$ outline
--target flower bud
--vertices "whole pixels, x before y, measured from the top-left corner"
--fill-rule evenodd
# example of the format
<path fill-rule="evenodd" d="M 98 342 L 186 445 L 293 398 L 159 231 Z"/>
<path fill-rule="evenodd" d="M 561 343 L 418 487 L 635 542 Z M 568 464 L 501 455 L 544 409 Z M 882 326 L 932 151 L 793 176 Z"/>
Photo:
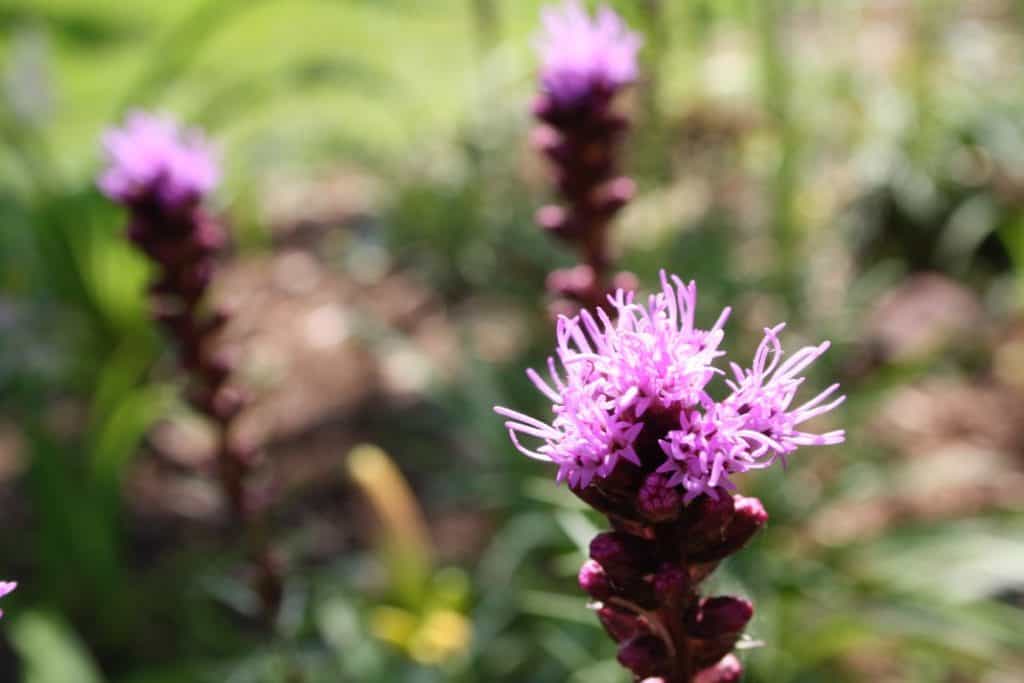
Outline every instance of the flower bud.
<path fill-rule="evenodd" d="M 603 211 L 609 214 L 616 212 L 631 200 L 636 195 L 636 184 L 632 179 L 623 176 L 614 179 L 601 186 L 595 193 L 595 203 Z"/>
<path fill-rule="evenodd" d="M 534 147 L 543 152 L 547 153 L 552 149 L 560 145 L 563 137 L 556 129 L 550 126 L 541 124 L 535 127 L 530 134 L 530 142 Z"/>
<path fill-rule="evenodd" d="M 666 671 L 669 667 L 668 654 L 665 645 L 660 638 L 649 634 L 637 636 L 623 643 L 619 648 L 618 657 L 619 663 L 639 677 L 646 677 L 655 676 Z"/>
<path fill-rule="evenodd" d="M 681 510 L 682 498 L 677 488 L 666 486 L 667 480 L 663 475 L 652 473 L 644 482 L 636 498 L 638 511 L 647 519 L 652 522 L 659 523 L 671 521 L 678 517 Z"/>
<path fill-rule="evenodd" d="M 606 573 L 602 566 L 596 561 L 592 559 L 588 559 L 582 566 L 578 575 L 578 580 L 581 588 L 596 600 L 603 601 L 608 599 L 611 594 L 611 585 Z"/>
<path fill-rule="evenodd" d="M 711 639 L 730 634 L 738 634 L 746 625 L 753 615 L 753 605 L 745 599 L 729 596 L 720 596 L 701 600 L 698 606 L 689 612 L 686 619 L 687 630 L 694 638 Z"/>
<path fill-rule="evenodd" d="M 757 498 L 735 496 L 735 512 L 725 530 L 719 543 L 704 547 L 689 555 L 690 559 L 697 562 L 710 562 L 720 560 L 738 551 L 762 528 L 768 519 L 768 515 L 763 505 Z"/>
<path fill-rule="evenodd" d="M 707 495 L 699 497 L 688 506 L 686 512 L 686 520 L 689 524 L 687 531 L 688 543 L 697 543 L 706 542 L 709 537 L 720 539 L 726 527 L 734 514 L 734 501 L 732 496 L 720 494 L 717 498 Z"/>
<path fill-rule="evenodd" d="M 705 640 L 699 639 L 691 639 L 691 659 L 698 670 L 714 666 L 733 651 L 740 634 L 735 633 L 723 635 L 717 638 Z"/>
<path fill-rule="evenodd" d="M 562 207 L 553 204 L 544 206 L 537 210 L 535 216 L 535 220 L 540 227 L 547 231 L 560 236 L 564 236 L 568 229 L 569 216 L 567 211 Z"/>
<path fill-rule="evenodd" d="M 728 654 L 716 664 L 701 671 L 693 678 L 693 683 L 736 683 L 742 677 L 743 667 L 737 658 L 733 654 Z"/>
<path fill-rule="evenodd" d="M 212 397 L 211 408 L 209 412 L 214 418 L 223 421 L 229 421 L 235 417 L 242 409 L 246 402 L 246 398 L 242 391 L 234 386 L 225 385 L 220 387 Z"/>
<path fill-rule="evenodd" d="M 654 556 L 648 543 L 635 537 L 619 532 L 604 532 L 595 537 L 590 543 L 590 557 L 598 562 L 613 580 L 634 581 L 653 570 L 654 566 Z"/>
<path fill-rule="evenodd" d="M 577 297 L 593 288 L 597 278 L 592 268 L 586 265 L 581 265 L 571 268 L 555 270 L 548 275 L 546 285 L 549 292 Z M 545 207 L 559 210 L 558 207 Z"/>
<path fill-rule="evenodd" d="M 649 632 L 645 624 L 641 622 L 639 617 L 632 613 L 612 605 L 606 605 L 597 610 L 599 620 L 606 631 L 616 642 L 622 642 L 643 633 Z"/>
<path fill-rule="evenodd" d="M 675 608 L 683 607 L 690 589 L 690 580 L 688 574 L 683 568 L 667 564 L 661 567 L 652 577 L 652 586 L 655 596 L 663 605 Z"/>

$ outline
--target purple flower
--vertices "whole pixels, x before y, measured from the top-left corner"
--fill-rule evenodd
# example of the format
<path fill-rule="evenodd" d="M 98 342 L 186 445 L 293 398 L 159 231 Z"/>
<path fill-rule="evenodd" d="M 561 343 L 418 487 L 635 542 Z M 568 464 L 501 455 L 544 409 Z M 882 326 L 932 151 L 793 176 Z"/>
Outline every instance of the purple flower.
<path fill-rule="evenodd" d="M 542 17 L 544 31 L 538 41 L 538 50 L 542 61 L 541 80 L 544 90 L 560 105 L 570 106 L 580 101 L 596 90 L 612 92 L 633 82 L 637 76 L 637 53 L 643 41 L 638 35 L 629 31 L 622 19 L 612 10 L 606 6 L 601 7 L 593 20 L 578 0 L 567 0 L 562 6 L 545 8 Z"/>
<path fill-rule="evenodd" d="M 159 203 L 162 208 L 172 210 L 200 200 L 217 185 L 220 173 L 213 148 L 197 130 L 183 130 L 172 118 L 135 111 L 128 114 L 122 127 L 108 129 L 103 138 L 103 146 L 108 165 L 97 181 L 101 191 L 112 200 L 124 204 L 152 201 Z"/>
<path fill-rule="evenodd" d="M 0 597 L 3 597 L 16 589 L 18 584 L 15 582 L 10 582 L 0 581 Z M 3 612 L 4 611 L 0 610 L 0 617 L 3 617 Z"/>
<path fill-rule="evenodd" d="M 548 358 L 549 381 L 531 369 L 526 372 L 535 386 L 552 401 L 553 419 L 549 423 L 500 406 L 494 409 L 509 420 L 505 423 L 515 447 L 527 456 L 559 465 L 557 478 L 578 490 L 587 487 L 595 477 L 607 478 L 623 460 L 665 476 L 658 486 L 682 492 L 684 504 L 704 493 L 716 499 L 722 489 L 735 489 L 730 475 L 767 466 L 803 445 L 830 445 L 844 441 L 843 430 L 814 434 L 800 430 L 801 423 L 837 407 L 846 397 L 833 397 L 839 385 L 831 386 L 806 403 L 791 407 L 803 379 L 800 374 L 828 348 L 828 343 L 803 348 L 785 360 L 777 336 L 783 325 L 768 329 L 749 370 L 732 365 L 734 378 L 726 382 L 731 393 L 717 402 L 707 391 L 713 377 L 725 373 L 713 365 L 724 352 L 719 349 L 729 309 L 725 309 L 709 330 L 695 328 L 696 286 L 661 272 L 662 291 L 649 297 L 646 304 L 636 302 L 633 293 L 619 289 L 609 300 L 612 317 L 602 308 L 557 320 L 557 359 Z M 523 444 L 521 436 L 540 440 L 535 448 Z M 659 490 L 657 502 L 671 497 L 668 491 Z"/>

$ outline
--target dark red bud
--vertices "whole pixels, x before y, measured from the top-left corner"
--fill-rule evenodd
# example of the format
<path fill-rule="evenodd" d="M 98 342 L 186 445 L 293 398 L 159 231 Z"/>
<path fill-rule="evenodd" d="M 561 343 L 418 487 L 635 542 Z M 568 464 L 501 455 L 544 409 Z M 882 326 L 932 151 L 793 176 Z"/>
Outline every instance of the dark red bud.
<path fill-rule="evenodd" d="M 642 623 L 639 617 L 632 613 L 612 605 L 606 605 L 597 610 L 599 620 L 611 638 L 617 642 L 621 642 L 632 638 L 640 634 L 649 632 L 646 624 Z"/>
<path fill-rule="evenodd" d="M 705 639 L 712 639 L 741 632 L 752 617 L 754 612 L 752 604 L 745 599 L 729 596 L 720 596 L 701 600 L 698 606 L 687 614 L 686 625 L 688 631 L 693 637 Z"/>
<path fill-rule="evenodd" d="M 652 587 L 655 594 L 662 604 L 676 608 L 681 607 L 686 603 L 690 588 L 690 580 L 686 571 L 680 567 L 669 565 L 664 565 L 652 576 Z"/>
<path fill-rule="evenodd" d="M 551 293 L 566 295 L 577 298 L 593 289 L 596 278 L 593 269 L 586 265 L 580 265 L 571 268 L 555 270 L 549 274 L 546 282 L 547 288 Z"/>
<path fill-rule="evenodd" d="M 213 397 L 211 405 L 211 416 L 218 420 L 226 422 L 234 418 L 241 410 L 244 406 L 245 402 L 245 396 L 239 389 L 229 386 L 222 386 Z"/>
<path fill-rule="evenodd" d="M 637 676 L 644 677 L 655 676 L 665 672 L 669 669 L 668 653 L 664 643 L 661 639 L 653 635 L 639 635 L 625 642 L 619 647 L 618 660 L 621 665 L 631 671 Z"/>
<path fill-rule="evenodd" d="M 599 563 L 613 580 L 627 582 L 636 580 L 653 570 L 656 565 L 655 556 L 649 543 L 641 539 L 618 532 L 604 532 L 595 537 L 590 544 L 590 556 Z"/>
<path fill-rule="evenodd" d="M 654 473 L 647 477 L 636 498 L 638 511 L 649 521 L 657 523 L 672 521 L 680 514 L 682 505 L 682 497 L 677 487 L 666 487 L 667 479 L 662 475 Z"/>
<path fill-rule="evenodd" d="M 233 370 L 235 364 L 233 355 L 223 349 L 212 354 L 203 361 L 203 371 L 209 381 L 213 384 L 218 384 L 224 381 L 230 374 Z"/>
<path fill-rule="evenodd" d="M 566 142 L 564 136 L 551 126 L 543 125 L 536 127 L 531 134 L 531 144 L 557 166 L 564 166 L 571 158 L 571 148 Z"/>
<path fill-rule="evenodd" d="M 199 209 L 196 209 L 194 218 L 195 228 L 193 239 L 197 247 L 206 252 L 215 252 L 223 248 L 227 241 L 227 234 L 219 223 Z"/>
<path fill-rule="evenodd" d="M 542 151 L 546 151 L 560 144 L 562 140 L 562 135 L 553 127 L 546 125 L 538 125 L 530 132 L 530 142 L 538 149 Z"/>
<path fill-rule="evenodd" d="M 740 634 L 736 633 L 724 635 L 718 638 L 704 640 L 700 639 L 691 639 L 691 657 L 693 662 L 698 669 L 703 669 L 715 665 L 732 652 Z"/>
<path fill-rule="evenodd" d="M 725 530 L 719 543 L 710 544 L 690 554 L 690 558 L 695 561 L 700 562 L 718 561 L 740 550 L 764 525 L 767 521 L 768 515 L 763 505 L 757 498 L 735 496 L 735 513 Z"/>
<path fill-rule="evenodd" d="M 716 534 L 721 535 L 734 514 L 734 501 L 732 496 L 719 492 L 717 498 L 706 495 L 699 497 L 687 507 L 687 519 L 690 525 L 688 531 L 689 535 L 696 537 Z"/>
<path fill-rule="evenodd" d="M 739 541 L 741 546 L 747 542 L 768 520 L 768 513 L 758 498 L 737 496 L 735 500 L 736 513 L 727 531 L 726 538 L 732 542 Z"/>
<path fill-rule="evenodd" d="M 539 209 L 535 215 L 535 221 L 544 230 L 560 237 L 565 237 L 570 232 L 569 225 L 569 214 L 564 208 L 557 205 L 547 205 Z"/>
<path fill-rule="evenodd" d="M 595 201 L 597 206 L 606 213 L 612 213 L 619 210 L 636 195 L 636 184 L 632 179 L 623 176 L 614 179 L 601 186 L 596 192 Z"/>
<path fill-rule="evenodd" d="M 582 566 L 578 575 L 578 580 L 581 588 L 596 600 L 607 600 L 611 595 L 612 591 L 609 579 L 602 566 L 596 561 L 592 559 L 588 559 Z"/>
<path fill-rule="evenodd" d="M 557 111 L 552 98 L 545 94 L 541 94 L 536 97 L 531 106 L 532 113 L 537 118 L 543 121 L 549 121 Z"/>
<path fill-rule="evenodd" d="M 741 679 L 743 671 L 743 667 L 737 658 L 733 654 L 728 654 L 716 664 L 701 671 L 694 678 L 692 683 L 735 683 Z"/>

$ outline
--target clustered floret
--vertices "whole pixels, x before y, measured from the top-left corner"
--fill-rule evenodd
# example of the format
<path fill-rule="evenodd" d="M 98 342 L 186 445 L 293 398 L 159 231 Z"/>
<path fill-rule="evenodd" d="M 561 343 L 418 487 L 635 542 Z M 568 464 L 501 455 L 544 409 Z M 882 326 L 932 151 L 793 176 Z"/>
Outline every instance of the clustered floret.
<path fill-rule="evenodd" d="M 695 328 L 696 285 L 662 273 L 662 291 L 639 304 L 632 293 L 620 289 L 609 300 L 611 315 L 603 308 L 558 319 L 556 357 L 548 358 L 549 381 L 532 369 L 527 373 L 534 385 L 552 402 L 553 420 L 549 423 L 507 408 L 497 407 L 518 450 L 531 457 L 558 465 L 557 479 L 576 489 L 586 488 L 595 477 L 608 478 L 622 460 L 641 467 L 638 440 L 656 438 L 658 459 L 654 472 L 664 475 L 663 488 L 679 491 L 685 504 L 704 493 L 716 499 L 722 490 L 734 490 L 732 475 L 771 465 L 804 445 L 828 445 L 843 442 L 843 429 L 819 434 L 802 431 L 801 424 L 838 406 L 845 397 L 835 397 L 836 383 L 802 405 L 791 407 L 804 378 L 799 375 L 829 348 L 828 342 L 803 348 L 785 360 L 778 336 L 784 324 L 767 329 L 749 370 L 732 363 L 733 378 L 725 381 L 732 393 L 717 401 L 708 392 L 712 378 L 725 373 L 713 364 L 725 353 L 719 349 L 729 309 L 725 309 L 709 330 Z M 521 435 L 541 440 L 535 448 L 523 444 Z"/>
<path fill-rule="evenodd" d="M 220 173 L 214 149 L 199 131 L 181 128 L 172 118 L 135 110 L 127 115 L 123 127 L 108 129 L 103 138 L 103 146 L 109 165 L 99 179 L 98 184 L 103 193 L 114 201 L 124 204 L 134 204 L 148 200 L 158 202 L 164 210 L 171 210 L 197 202 L 216 187 Z"/>
<path fill-rule="evenodd" d="M 596 90 L 615 91 L 635 81 L 637 77 L 637 54 L 642 44 L 641 38 L 629 30 L 621 18 L 607 6 L 602 7 L 592 20 L 578 0 L 570 0 L 561 6 L 545 8 L 542 17 L 544 32 L 539 39 L 538 49 L 542 58 L 541 81 L 545 92 L 562 105 L 572 105 Z"/>

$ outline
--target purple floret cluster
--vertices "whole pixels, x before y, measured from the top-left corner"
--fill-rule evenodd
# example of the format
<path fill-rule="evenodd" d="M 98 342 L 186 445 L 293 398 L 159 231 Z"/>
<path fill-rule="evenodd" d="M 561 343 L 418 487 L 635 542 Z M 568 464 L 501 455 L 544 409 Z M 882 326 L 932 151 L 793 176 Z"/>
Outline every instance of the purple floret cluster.
<path fill-rule="evenodd" d="M 708 388 L 716 376 L 726 374 L 714 364 L 725 353 L 720 350 L 728 308 L 707 331 L 695 327 L 696 287 L 662 273 L 662 290 L 641 304 L 630 291 L 619 290 L 609 300 L 611 313 L 602 308 L 557 320 L 557 357 L 548 359 L 549 380 L 529 369 L 530 380 L 552 402 L 553 418 L 550 423 L 507 408 L 498 408 L 517 448 L 528 456 L 558 465 L 558 481 L 567 481 L 574 490 L 588 487 L 595 477 L 608 478 L 622 460 L 662 475 L 657 495 L 662 498 L 677 493 L 684 504 L 703 494 L 717 499 L 721 491 L 735 489 L 731 475 L 771 465 L 803 445 L 828 445 L 843 442 L 843 430 L 817 434 L 801 430 L 801 424 L 838 406 L 844 398 L 834 396 L 839 385 L 832 385 L 804 404 L 792 405 L 804 378 L 800 374 L 829 347 L 827 343 L 804 348 L 785 359 L 778 337 L 783 325 L 766 330 L 750 370 L 731 363 L 732 377 L 724 380 L 731 392 L 722 400 L 713 399 Z M 522 436 L 539 440 L 539 445 L 526 445 Z"/>
<path fill-rule="evenodd" d="M 139 111 L 129 113 L 122 127 L 109 129 L 102 140 L 108 166 L 97 182 L 100 188 L 111 200 L 124 204 L 155 202 L 167 211 L 196 203 L 216 187 L 220 173 L 214 149 L 198 131 L 181 128 L 172 118 Z"/>
<path fill-rule="evenodd" d="M 571 106 L 596 91 L 611 93 L 635 81 L 637 77 L 637 54 L 642 44 L 641 38 L 630 30 L 617 14 L 608 7 L 602 7 L 592 19 L 578 0 L 569 0 L 563 6 L 546 8 L 543 13 L 543 32 L 537 43 L 542 61 L 541 77 L 542 87 L 548 95 L 562 105 Z"/>

